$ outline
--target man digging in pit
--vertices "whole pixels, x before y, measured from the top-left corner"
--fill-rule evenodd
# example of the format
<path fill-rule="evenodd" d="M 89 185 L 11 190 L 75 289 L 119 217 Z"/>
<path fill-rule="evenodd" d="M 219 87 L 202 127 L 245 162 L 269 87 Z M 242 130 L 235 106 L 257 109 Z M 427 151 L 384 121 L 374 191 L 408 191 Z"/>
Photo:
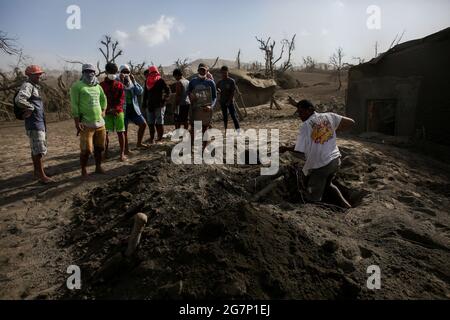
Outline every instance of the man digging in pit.
<path fill-rule="evenodd" d="M 295 145 L 291 146 L 280 146 L 280 153 L 291 151 L 304 154 L 305 158 L 305 163 L 302 170 L 306 178 L 306 200 L 310 202 L 321 202 L 325 192 L 329 192 L 332 197 L 336 199 L 338 205 L 344 208 L 351 208 L 350 204 L 344 197 L 336 186 L 332 182 L 341 164 L 341 155 L 336 143 L 336 131 L 344 131 L 351 128 L 355 122 L 353 119 L 333 113 L 317 113 L 313 104 L 307 100 L 302 100 L 297 103 L 291 98 L 290 103 L 296 107 L 300 118 L 303 122 Z"/>

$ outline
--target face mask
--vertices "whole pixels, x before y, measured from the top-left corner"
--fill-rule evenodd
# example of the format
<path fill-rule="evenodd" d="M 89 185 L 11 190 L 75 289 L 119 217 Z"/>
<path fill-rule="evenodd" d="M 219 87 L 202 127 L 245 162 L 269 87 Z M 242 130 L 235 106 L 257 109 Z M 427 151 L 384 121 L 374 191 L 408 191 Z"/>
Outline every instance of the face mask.
<path fill-rule="evenodd" d="M 94 84 L 96 80 L 96 77 L 94 73 L 83 73 L 82 76 L 82 80 L 87 84 Z"/>
<path fill-rule="evenodd" d="M 204 75 L 198 74 L 200 75 L 198 75 L 200 79 L 206 79 L 206 74 Z"/>
<path fill-rule="evenodd" d="M 116 75 L 114 74 L 108 74 L 107 77 L 109 80 L 115 80 L 116 79 Z"/>

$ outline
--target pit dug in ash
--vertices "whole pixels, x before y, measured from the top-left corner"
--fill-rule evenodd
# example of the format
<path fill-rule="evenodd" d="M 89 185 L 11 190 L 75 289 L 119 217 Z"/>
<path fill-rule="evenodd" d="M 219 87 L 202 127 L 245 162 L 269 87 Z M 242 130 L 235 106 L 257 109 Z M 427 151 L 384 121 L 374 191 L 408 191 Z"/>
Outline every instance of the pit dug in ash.
<path fill-rule="evenodd" d="M 75 217 L 72 225 L 68 226 L 64 246 L 72 248 L 84 276 L 82 289 L 76 292 L 67 292 L 65 298 L 176 299 L 208 299 L 217 298 L 266 299 L 315 299 L 356 298 L 361 288 L 343 271 L 334 246 L 319 243 L 310 237 L 309 228 L 301 229 L 296 221 L 303 215 L 319 216 L 336 215 L 339 210 L 333 206 L 320 206 L 302 203 L 298 188 L 296 171 L 300 171 L 301 160 L 291 155 L 282 155 L 280 172 L 269 181 L 260 179 L 260 168 L 256 165 L 173 165 L 167 157 L 143 166 L 103 187 L 94 188 L 87 196 L 75 200 Z"/>

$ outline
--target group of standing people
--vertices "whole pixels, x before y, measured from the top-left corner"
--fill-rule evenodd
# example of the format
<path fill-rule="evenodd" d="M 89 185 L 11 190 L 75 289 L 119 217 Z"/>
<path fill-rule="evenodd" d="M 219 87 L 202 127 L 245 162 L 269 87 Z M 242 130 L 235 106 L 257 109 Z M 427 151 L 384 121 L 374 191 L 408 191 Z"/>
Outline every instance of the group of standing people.
<path fill-rule="evenodd" d="M 91 64 L 83 64 L 82 69 L 82 78 L 71 86 L 70 93 L 72 112 L 77 133 L 80 137 L 80 160 L 82 177 L 88 177 L 87 166 L 89 156 L 93 153 L 95 160 L 95 173 L 103 173 L 102 160 L 108 154 L 109 138 L 108 133 L 117 132 L 120 148 L 120 161 L 126 161 L 130 153 L 127 134 L 128 124 L 132 122 L 139 127 L 137 145 L 140 149 L 149 147 L 142 141 L 148 124 L 150 135 L 149 143 L 160 142 L 164 134 L 164 123 L 165 105 L 170 93 L 170 89 L 155 66 L 150 66 L 146 72 L 146 80 L 144 88 L 137 82 L 128 65 L 119 66 L 109 62 L 105 67 L 106 77 L 100 84 L 97 79 L 95 67 Z M 311 202 L 322 201 L 325 192 L 334 197 L 339 205 L 345 208 L 351 208 L 351 204 L 344 197 L 337 186 L 332 182 L 341 164 L 341 155 L 336 143 L 336 131 L 345 131 L 353 126 L 355 120 L 333 113 L 317 113 L 313 104 L 307 100 L 296 101 L 290 98 L 290 103 L 295 106 L 303 124 L 300 128 L 296 144 L 291 146 L 280 146 L 280 153 L 291 151 L 305 154 L 305 164 L 302 170 L 306 179 L 306 199 Z M 234 102 L 236 83 L 229 75 L 227 66 L 221 67 L 222 79 L 216 84 L 204 63 L 198 66 L 198 75 L 188 82 L 178 68 L 172 72 L 175 80 L 175 127 L 189 129 L 193 135 L 194 121 L 202 120 L 202 132 L 207 131 L 213 111 L 219 99 L 222 110 L 225 129 L 227 129 L 228 117 L 229 112 L 236 130 L 240 129 Z M 47 128 L 43 103 L 40 94 L 39 84 L 43 71 L 39 66 L 31 65 L 24 70 L 29 79 L 24 82 L 14 99 L 14 110 L 18 118 L 25 120 L 25 127 L 30 143 L 35 176 L 44 184 L 52 181 L 44 171 L 43 158 L 47 152 Z M 141 109 L 139 102 L 139 96 L 143 96 Z"/>
<path fill-rule="evenodd" d="M 128 141 L 128 126 L 130 122 L 138 126 L 137 141 L 137 148 L 148 148 L 150 144 L 162 142 L 164 134 L 164 119 L 166 104 L 171 90 L 156 66 L 151 66 L 144 72 L 145 78 L 144 87 L 137 82 L 129 65 L 124 64 L 119 67 L 114 63 L 107 63 L 105 67 L 105 77 L 102 83 L 98 81 L 94 64 L 83 64 L 81 79 L 73 84 L 70 90 L 71 111 L 77 132 L 80 137 L 80 161 L 82 177 L 88 177 L 87 164 L 91 154 L 95 158 L 95 173 L 104 173 L 101 162 L 108 157 L 110 132 L 117 132 L 120 149 L 120 161 L 128 161 L 128 157 L 131 153 Z M 236 89 L 235 81 L 229 77 L 228 66 L 221 67 L 222 79 L 216 84 L 206 65 L 199 63 L 197 76 L 190 80 L 185 79 L 181 70 L 175 69 L 172 74 L 176 80 L 175 86 L 175 128 L 192 129 L 198 111 L 212 115 L 219 93 L 225 128 L 226 130 L 229 113 L 237 131 L 240 127 L 234 104 L 234 96 Z M 13 102 L 24 118 L 26 131 L 30 141 L 35 176 L 43 183 L 49 183 L 53 180 L 44 172 L 43 159 L 47 152 L 47 128 L 43 103 L 40 94 L 40 80 L 44 71 L 38 65 L 30 65 L 24 73 L 29 77 L 22 85 Z M 143 142 L 144 136 L 147 126 L 149 127 L 149 144 Z M 202 121 L 202 132 L 206 131 L 211 124 L 207 121 Z M 142 95 L 142 106 L 139 102 Z"/>

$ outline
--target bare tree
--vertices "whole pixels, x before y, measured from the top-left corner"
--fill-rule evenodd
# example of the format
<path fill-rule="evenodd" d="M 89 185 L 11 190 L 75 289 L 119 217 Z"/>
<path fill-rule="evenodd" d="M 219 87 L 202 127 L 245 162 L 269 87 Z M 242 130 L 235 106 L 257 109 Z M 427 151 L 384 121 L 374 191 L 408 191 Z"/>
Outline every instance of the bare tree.
<path fill-rule="evenodd" d="M 241 62 L 240 57 L 241 53 L 241 49 L 239 49 L 236 60 L 237 68 L 239 71 L 241 68 Z"/>
<path fill-rule="evenodd" d="M 189 60 L 188 58 L 184 58 L 182 61 L 179 57 L 174 63 L 176 68 L 180 70 L 182 73 L 184 77 L 185 75 L 186 77 L 189 66 Z"/>
<path fill-rule="evenodd" d="M 393 41 L 392 40 L 390 47 L 389 45 L 389 49 L 390 49 L 395 46 L 399 44 L 403 37 L 405 33 L 405 30 L 404 29 L 402 33 L 399 38 L 398 32 L 396 35 Z"/>
<path fill-rule="evenodd" d="M 358 64 L 361 64 L 365 62 L 365 59 L 360 57 L 352 57 L 353 60 L 358 60 Z"/>
<path fill-rule="evenodd" d="M 307 58 L 303 57 L 303 62 L 305 71 L 310 72 L 312 71 L 316 68 L 317 62 L 310 56 L 305 57 Z"/>
<path fill-rule="evenodd" d="M 110 62 L 115 63 L 116 58 L 123 54 L 123 52 L 119 47 L 119 43 L 117 40 L 113 41 L 111 36 L 107 35 L 105 35 L 103 40 L 100 41 L 104 48 L 100 47 L 98 48 L 99 50 L 102 54 L 105 60 L 105 64 L 110 63 Z M 98 76 L 104 73 L 105 71 L 100 68 L 100 63 L 98 60 L 97 64 L 98 72 L 97 76 Z"/>
<path fill-rule="evenodd" d="M 330 58 L 330 65 L 332 66 L 336 73 L 337 78 L 339 85 L 338 90 L 340 90 L 342 86 L 341 76 L 341 72 L 343 65 L 343 60 L 344 54 L 343 50 L 341 47 L 337 48 L 335 54 L 334 52 Z"/>
<path fill-rule="evenodd" d="M 295 33 L 290 41 L 287 39 L 283 39 L 282 42 L 283 46 L 287 48 L 288 50 L 288 55 L 287 59 L 283 64 L 281 67 L 281 71 L 284 72 L 292 68 L 293 66 L 291 60 L 292 53 L 295 49 L 295 39 L 296 35 Z"/>
<path fill-rule="evenodd" d="M 161 76 L 164 76 L 165 75 L 163 66 L 161 64 L 158 66 L 158 70 Z"/>
<path fill-rule="evenodd" d="M 281 52 L 278 58 L 275 58 L 274 53 L 274 49 L 276 45 L 275 39 L 271 41 L 271 37 L 264 41 L 263 39 L 259 39 L 255 37 L 257 41 L 258 41 L 260 45 L 259 49 L 264 52 L 265 58 L 264 56 L 265 62 L 265 75 L 268 77 L 273 78 L 274 76 L 274 67 L 278 61 L 282 58 L 284 51 L 284 44 L 281 49 Z"/>
<path fill-rule="evenodd" d="M 0 50 L 9 55 L 18 55 L 20 54 L 22 50 L 16 46 L 16 43 L 17 39 L 11 38 L 8 37 L 7 33 L 0 31 Z"/>
<path fill-rule="evenodd" d="M 127 64 L 129 65 L 131 70 L 129 71 L 133 74 L 139 74 L 143 73 L 143 70 L 146 64 L 146 62 L 144 61 L 140 63 L 133 63 L 130 59 Z"/>
<path fill-rule="evenodd" d="M 260 71 L 262 68 L 262 63 L 257 61 L 254 61 L 248 64 L 247 65 L 246 69 L 249 71 Z"/>
<path fill-rule="evenodd" d="M 135 63 L 130 60 L 127 64 L 130 66 L 130 71 L 134 76 L 137 82 L 140 83 L 144 83 L 145 81 L 144 70 L 146 63 L 145 61 L 144 61 L 140 63 Z"/>

